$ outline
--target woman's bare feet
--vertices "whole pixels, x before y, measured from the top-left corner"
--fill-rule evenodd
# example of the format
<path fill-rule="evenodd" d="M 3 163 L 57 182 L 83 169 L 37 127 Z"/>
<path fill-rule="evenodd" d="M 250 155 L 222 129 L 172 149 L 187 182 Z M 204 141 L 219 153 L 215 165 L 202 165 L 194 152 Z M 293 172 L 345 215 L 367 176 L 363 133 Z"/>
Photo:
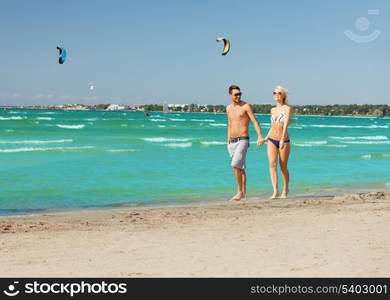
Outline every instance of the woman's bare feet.
<path fill-rule="evenodd" d="M 276 199 L 278 196 L 278 192 L 274 192 L 270 198 L 268 199 L 271 200 Z"/>
<path fill-rule="evenodd" d="M 230 201 L 235 201 L 246 200 L 246 194 L 242 193 L 243 192 L 238 192 L 237 194 L 230 199 Z"/>
<path fill-rule="evenodd" d="M 288 189 L 287 190 L 283 190 L 282 194 L 281 194 L 280 198 L 285 198 L 283 199 L 287 198 L 288 192 L 289 192 Z"/>

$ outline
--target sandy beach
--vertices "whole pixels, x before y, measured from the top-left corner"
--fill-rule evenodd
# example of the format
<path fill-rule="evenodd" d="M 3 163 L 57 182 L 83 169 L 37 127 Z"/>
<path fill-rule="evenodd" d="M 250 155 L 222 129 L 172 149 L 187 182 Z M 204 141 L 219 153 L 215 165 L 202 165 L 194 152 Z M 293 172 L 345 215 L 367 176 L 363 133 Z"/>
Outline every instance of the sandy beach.
<path fill-rule="evenodd" d="M 0 277 L 306 277 L 390 277 L 390 192 L 371 192 L 331 197 L 264 200 L 253 198 L 241 203 L 226 203 L 144 208 L 120 208 L 49 213 L 37 215 L 0 217 Z"/>

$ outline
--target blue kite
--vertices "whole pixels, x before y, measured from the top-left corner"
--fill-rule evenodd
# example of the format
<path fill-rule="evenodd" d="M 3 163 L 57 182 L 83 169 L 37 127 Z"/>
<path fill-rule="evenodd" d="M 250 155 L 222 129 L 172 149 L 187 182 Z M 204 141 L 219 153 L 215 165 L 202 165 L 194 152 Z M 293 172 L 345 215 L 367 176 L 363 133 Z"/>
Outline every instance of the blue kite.
<path fill-rule="evenodd" d="M 56 48 L 59 50 L 59 64 L 63 64 L 65 62 L 66 58 L 66 50 L 63 48 L 57 46 Z"/>

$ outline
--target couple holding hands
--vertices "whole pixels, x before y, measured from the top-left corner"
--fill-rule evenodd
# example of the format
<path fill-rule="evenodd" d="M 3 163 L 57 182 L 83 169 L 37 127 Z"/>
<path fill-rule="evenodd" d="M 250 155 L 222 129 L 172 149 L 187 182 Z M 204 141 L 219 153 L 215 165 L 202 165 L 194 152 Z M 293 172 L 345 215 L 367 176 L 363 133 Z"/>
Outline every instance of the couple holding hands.
<path fill-rule="evenodd" d="M 270 199 L 274 199 L 279 197 L 277 169 L 278 159 L 280 164 L 283 180 L 283 189 L 280 198 L 287 198 L 288 193 L 289 173 L 287 166 L 290 150 L 290 141 L 287 129 L 290 120 L 291 108 L 287 103 L 287 90 L 280 86 L 275 87 L 273 97 L 276 102 L 276 106 L 271 109 L 271 127 L 266 137 L 263 138 L 261 128 L 249 104 L 241 100 L 241 91 L 239 87 L 232 84 L 229 88 L 229 93 L 232 103 L 227 106 L 228 125 L 227 140 L 228 146 L 228 151 L 231 158 L 231 163 L 237 184 L 237 194 L 230 199 L 234 201 L 246 200 L 246 175 L 245 171 L 246 163 L 246 156 L 249 145 L 249 121 L 252 121 L 258 136 L 257 145 L 260 146 L 267 142 L 267 152 L 269 163 L 270 176 L 273 188 L 273 193 Z"/>

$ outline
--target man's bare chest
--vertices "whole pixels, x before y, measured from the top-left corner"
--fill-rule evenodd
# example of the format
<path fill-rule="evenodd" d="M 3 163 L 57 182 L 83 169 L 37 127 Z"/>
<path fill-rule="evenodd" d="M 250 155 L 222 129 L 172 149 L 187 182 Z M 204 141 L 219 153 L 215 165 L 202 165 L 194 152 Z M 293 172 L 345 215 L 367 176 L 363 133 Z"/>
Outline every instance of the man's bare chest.
<path fill-rule="evenodd" d="M 230 120 L 235 121 L 233 120 L 238 120 L 247 119 L 248 117 L 247 112 L 242 108 L 231 108 L 228 114 Z"/>

